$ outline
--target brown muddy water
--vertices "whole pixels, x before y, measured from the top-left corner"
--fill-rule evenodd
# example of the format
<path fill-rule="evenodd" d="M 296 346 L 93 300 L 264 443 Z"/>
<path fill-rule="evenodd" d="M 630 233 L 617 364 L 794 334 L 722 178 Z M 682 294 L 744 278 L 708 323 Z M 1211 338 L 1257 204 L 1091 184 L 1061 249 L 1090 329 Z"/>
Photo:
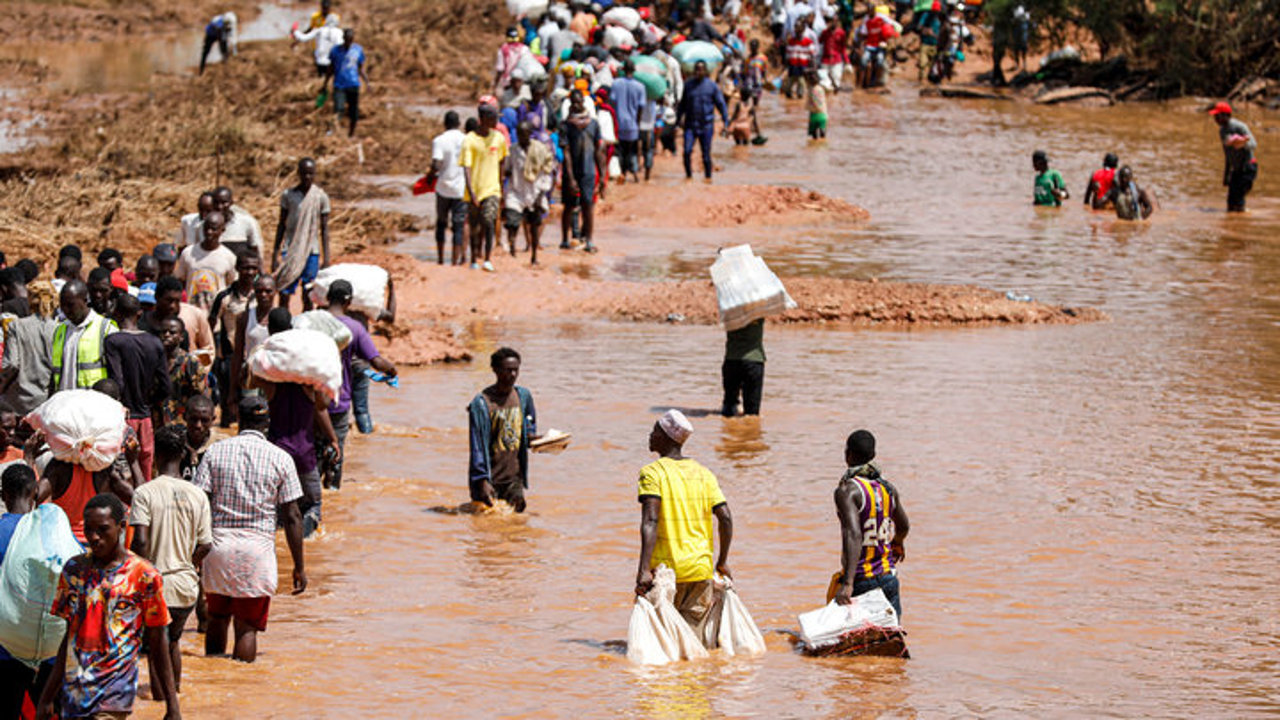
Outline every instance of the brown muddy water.
<path fill-rule="evenodd" d="M 818 607 L 840 556 L 831 492 L 842 471 L 843 437 L 860 426 L 878 434 L 884 471 L 896 482 L 914 522 L 900 576 L 912 659 L 802 659 L 780 633 L 768 632 L 768 655 L 640 670 L 622 657 L 638 544 L 635 481 L 655 414 L 667 406 L 709 411 L 717 406 L 722 335 L 716 328 L 577 321 L 475 322 L 465 327 L 479 356 L 507 343 L 524 354 L 522 382 L 534 391 L 541 425 L 575 433 L 566 453 L 534 458 L 528 516 L 446 516 L 428 510 L 466 500 L 466 402 L 492 378 L 484 362 L 409 371 L 400 390 L 374 389 L 379 434 L 353 442 L 344 490 L 326 497 L 326 532 L 306 545 L 311 588 L 303 597 L 279 596 L 255 666 L 202 658 L 195 633 L 187 635 L 183 702 L 189 717 L 1124 717 L 1259 716 L 1276 713 L 1280 671 L 1280 491 L 1276 460 L 1280 442 L 1280 261 L 1276 119 L 1246 114 L 1262 144 L 1262 173 L 1247 216 L 1226 218 L 1215 126 L 1190 103 L 1085 110 L 919 99 L 905 83 L 890 97 L 835 98 L 828 144 L 805 144 L 801 106 L 766 101 L 767 146 L 743 153 L 720 144 L 721 182 L 796 183 L 866 206 L 874 219 L 859 227 L 684 232 L 663 228 L 601 238 L 628 255 L 614 267 L 702 277 L 717 245 L 750 240 L 779 272 L 975 284 L 1106 310 L 1112 322 L 1071 327 L 893 332 L 771 326 L 763 418 L 752 420 L 699 415 L 687 450 L 717 473 L 736 517 L 731 563 L 742 597 L 765 631 L 794 628 L 796 614 Z M 1116 151 L 1163 205 L 1150 223 L 1121 223 L 1079 207 L 1085 181 L 1106 151 Z M 1076 194 L 1060 211 L 1032 209 L 1030 153 L 1045 148 Z"/>

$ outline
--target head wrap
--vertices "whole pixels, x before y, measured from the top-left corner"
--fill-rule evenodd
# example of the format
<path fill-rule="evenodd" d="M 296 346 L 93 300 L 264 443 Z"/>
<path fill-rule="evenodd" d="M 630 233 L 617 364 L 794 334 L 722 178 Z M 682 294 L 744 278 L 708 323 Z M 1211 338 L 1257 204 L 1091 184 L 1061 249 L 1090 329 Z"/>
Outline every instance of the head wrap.
<path fill-rule="evenodd" d="M 693 426 L 683 413 L 675 409 L 670 409 L 658 420 L 658 424 L 667 436 L 682 446 L 693 432 Z"/>

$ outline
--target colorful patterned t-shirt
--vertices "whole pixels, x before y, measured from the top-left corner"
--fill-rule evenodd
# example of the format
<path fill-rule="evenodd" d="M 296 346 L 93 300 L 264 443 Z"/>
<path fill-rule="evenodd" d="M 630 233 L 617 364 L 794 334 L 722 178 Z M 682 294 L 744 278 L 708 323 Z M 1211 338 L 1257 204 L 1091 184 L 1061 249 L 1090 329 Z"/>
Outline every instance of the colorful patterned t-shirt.
<path fill-rule="evenodd" d="M 96 567 L 87 553 L 73 558 L 63 568 L 50 614 L 66 619 L 70 639 L 68 650 L 75 662 L 73 669 L 70 662 L 63 690 L 63 718 L 89 717 L 98 712 L 130 712 L 136 695 L 138 672 L 138 657 L 146 628 L 168 626 L 171 617 L 163 598 L 161 575 L 150 563 L 130 552 L 124 560 L 107 567 Z"/>

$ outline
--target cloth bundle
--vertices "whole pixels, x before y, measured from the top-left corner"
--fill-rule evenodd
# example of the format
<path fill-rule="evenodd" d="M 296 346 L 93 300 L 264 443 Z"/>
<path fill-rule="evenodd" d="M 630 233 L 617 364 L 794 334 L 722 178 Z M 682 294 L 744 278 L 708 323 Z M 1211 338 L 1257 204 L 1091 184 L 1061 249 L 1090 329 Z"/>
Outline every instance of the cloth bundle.
<path fill-rule="evenodd" d="M 104 470 L 111 465 L 122 450 L 126 425 L 126 412 L 121 403 L 102 393 L 85 389 L 74 389 L 57 392 L 28 415 L 25 420 L 36 430 L 44 432 L 49 447 L 57 459 L 79 465 L 92 472 Z"/>
<path fill-rule="evenodd" d="M 703 629 L 704 644 L 709 648 L 719 648 L 727 655 L 754 655 L 763 654 L 766 650 L 765 641 L 755 622 L 734 588 L 731 580 L 717 575 L 715 581 L 716 598 Z"/>
<path fill-rule="evenodd" d="M 716 288 L 721 323 L 727 331 L 737 330 L 757 320 L 797 307 L 780 280 L 767 266 L 763 259 L 753 254 L 749 244 L 722 249 L 711 268 L 711 276 Z"/>
<path fill-rule="evenodd" d="M 270 336 L 254 350 L 248 361 L 249 369 L 254 375 L 271 382 L 291 382 L 310 386 L 321 392 L 330 402 L 336 397 L 342 386 L 342 366 L 338 348 L 332 337 L 320 331 L 308 329 L 291 329 Z"/>

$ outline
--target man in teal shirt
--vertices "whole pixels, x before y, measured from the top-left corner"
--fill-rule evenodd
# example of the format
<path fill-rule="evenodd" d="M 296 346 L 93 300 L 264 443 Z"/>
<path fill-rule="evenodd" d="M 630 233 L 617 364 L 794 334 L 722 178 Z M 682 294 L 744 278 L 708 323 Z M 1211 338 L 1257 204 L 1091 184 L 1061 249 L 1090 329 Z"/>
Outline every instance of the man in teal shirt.
<path fill-rule="evenodd" d="M 745 415 L 759 415 L 764 374 L 765 354 L 763 343 L 764 319 L 759 319 L 739 329 L 727 332 L 724 361 L 722 365 L 723 394 L 722 414 L 726 417 L 736 416 L 740 397 Z"/>
<path fill-rule="evenodd" d="M 1034 204 L 1038 206 L 1060 207 L 1063 201 L 1069 198 L 1069 193 L 1062 175 L 1056 170 L 1050 169 L 1047 153 L 1042 150 L 1038 150 L 1033 153 L 1033 167 L 1037 173 L 1034 185 Z"/>

